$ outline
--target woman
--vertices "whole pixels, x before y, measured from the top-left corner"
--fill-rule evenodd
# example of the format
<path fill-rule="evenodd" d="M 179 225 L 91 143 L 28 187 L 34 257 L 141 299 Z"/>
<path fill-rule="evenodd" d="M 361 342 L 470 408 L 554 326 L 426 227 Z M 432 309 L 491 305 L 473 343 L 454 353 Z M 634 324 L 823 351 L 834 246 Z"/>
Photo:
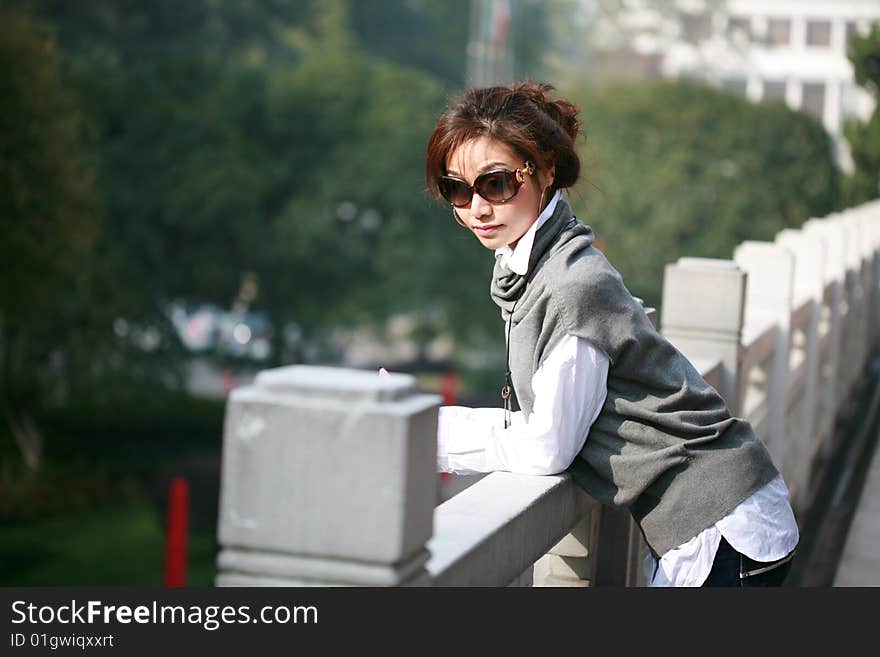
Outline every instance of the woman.
<path fill-rule="evenodd" d="M 455 220 L 496 253 L 490 292 L 506 323 L 507 367 L 503 409 L 440 408 L 438 432 L 438 470 L 462 474 L 500 470 L 530 474 L 551 474 L 567 471 L 595 500 L 628 508 L 639 525 L 651 552 L 645 573 L 652 586 L 780 586 L 789 569 L 799 535 L 783 479 L 747 422 L 731 416 L 719 394 L 702 379 L 691 363 L 654 329 L 638 301 L 629 294 L 617 272 L 592 244 L 593 232 L 575 218 L 561 191 L 577 182 L 581 165 L 574 145 L 579 130 L 578 109 L 567 100 L 550 97 L 550 85 L 529 82 L 512 86 L 465 90 L 441 115 L 427 146 L 426 178 L 429 192 L 451 204 Z M 521 410 L 511 413 L 511 384 Z"/>

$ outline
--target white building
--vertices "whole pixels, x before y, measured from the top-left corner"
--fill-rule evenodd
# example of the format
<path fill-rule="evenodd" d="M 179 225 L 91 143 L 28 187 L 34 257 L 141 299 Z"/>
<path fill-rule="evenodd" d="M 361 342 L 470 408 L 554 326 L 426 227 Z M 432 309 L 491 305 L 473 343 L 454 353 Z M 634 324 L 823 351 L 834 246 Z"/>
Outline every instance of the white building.
<path fill-rule="evenodd" d="M 741 92 L 754 101 L 781 99 L 791 108 L 804 110 L 819 118 L 836 142 L 838 163 L 848 171 L 852 166 L 842 129 L 844 118 L 850 114 L 867 121 L 873 111 L 876 100 L 855 82 L 852 64 L 847 57 L 847 46 L 852 34 L 867 34 L 872 23 L 880 20 L 880 0 L 683 0 L 664 2 L 645 0 L 618 1 L 610 41 L 619 40 L 624 34 L 633 50 L 655 61 L 658 72 L 665 77 L 699 79 Z"/>

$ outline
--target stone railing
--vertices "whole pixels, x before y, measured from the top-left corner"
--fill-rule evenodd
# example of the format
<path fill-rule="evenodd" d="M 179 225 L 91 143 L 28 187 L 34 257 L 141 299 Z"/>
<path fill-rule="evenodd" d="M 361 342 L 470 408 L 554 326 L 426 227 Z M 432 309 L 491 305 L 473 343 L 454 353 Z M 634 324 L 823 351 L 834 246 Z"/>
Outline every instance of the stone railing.
<path fill-rule="evenodd" d="M 875 202 L 838 214 L 806 222 L 801 230 L 782 230 L 773 242 L 745 242 L 735 249 L 733 261 L 685 259 L 667 267 L 664 285 L 662 326 L 664 335 L 694 362 L 723 395 L 735 413 L 749 420 L 784 474 L 796 512 L 802 513 L 811 505 L 816 468 L 833 448 L 835 420 L 844 412 L 880 336 L 880 203 Z M 708 370 L 722 363 L 722 379 L 713 381 Z"/>
<path fill-rule="evenodd" d="M 564 474 L 541 477 L 494 472 L 437 506 L 436 422 L 439 397 L 418 392 L 412 376 L 294 365 L 260 373 L 252 386 L 232 391 L 225 421 L 219 527 L 218 585 L 330 585 L 541 586 L 642 585 L 641 561 L 646 549 L 638 531 L 625 512 L 598 505 Z M 719 391 L 736 414 L 749 420 L 787 479 L 796 513 L 802 514 L 812 502 L 817 467 L 835 446 L 835 419 L 842 414 L 880 337 L 880 201 L 825 218 L 809 220 L 800 230 L 783 230 L 773 242 L 745 242 L 736 249 L 732 261 L 684 258 L 666 267 L 660 329 L 697 367 L 705 379 Z"/>

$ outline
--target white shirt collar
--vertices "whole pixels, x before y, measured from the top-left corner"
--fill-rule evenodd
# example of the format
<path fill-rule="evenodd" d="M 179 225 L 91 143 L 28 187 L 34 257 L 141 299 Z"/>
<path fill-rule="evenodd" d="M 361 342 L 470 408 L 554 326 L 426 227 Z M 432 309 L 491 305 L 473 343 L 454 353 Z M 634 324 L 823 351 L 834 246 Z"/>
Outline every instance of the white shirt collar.
<path fill-rule="evenodd" d="M 537 219 L 528 230 L 520 239 L 514 250 L 507 245 L 495 250 L 496 259 L 500 259 L 501 266 L 507 266 L 515 273 L 522 276 L 526 274 L 536 232 L 552 215 L 562 195 L 562 190 L 558 189 Z"/>

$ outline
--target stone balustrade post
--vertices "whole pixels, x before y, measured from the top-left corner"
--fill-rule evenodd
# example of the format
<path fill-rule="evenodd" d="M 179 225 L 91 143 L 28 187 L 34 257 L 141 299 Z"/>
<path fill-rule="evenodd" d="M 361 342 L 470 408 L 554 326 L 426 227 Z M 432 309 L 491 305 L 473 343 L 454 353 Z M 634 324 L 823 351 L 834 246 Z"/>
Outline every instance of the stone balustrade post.
<path fill-rule="evenodd" d="M 859 207 L 859 219 L 864 236 L 864 244 L 866 264 L 866 298 L 867 312 L 866 322 L 868 333 L 868 348 L 871 353 L 878 347 L 878 338 L 880 338 L 880 297 L 880 206 L 876 202 Z"/>
<path fill-rule="evenodd" d="M 866 206 L 864 212 L 864 222 L 868 231 L 871 254 L 871 280 L 870 284 L 871 294 L 871 307 L 870 318 L 872 347 L 880 349 L 880 201 L 876 201 Z"/>
<path fill-rule="evenodd" d="M 353 585 L 364 586 L 431 585 L 424 566 L 429 556 L 425 546 L 431 536 L 437 488 L 436 439 L 438 396 L 418 393 L 413 377 L 396 373 L 384 378 L 373 372 L 324 367 L 290 366 L 260 372 L 253 385 L 234 390 L 229 397 L 225 418 L 218 537 L 221 549 L 218 559 L 217 586 Z"/>
<path fill-rule="evenodd" d="M 858 258 L 859 274 L 859 330 L 860 334 L 859 347 L 860 351 L 859 358 L 861 364 L 859 371 L 863 370 L 871 351 L 873 344 L 873 324 L 872 319 L 874 298 L 873 291 L 874 262 L 875 248 L 873 244 L 867 207 L 861 206 L 850 211 L 848 219 L 857 238 L 854 257 Z"/>
<path fill-rule="evenodd" d="M 871 344 L 874 349 L 880 348 L 880 201 L 871 204 L 865 211 L 865 223 L 867 227 L 871 252 L 871 280 L 870 284 L 871 294 L 871 300 L 870 305 L 871 309 L 869 323 L 871 327 Z"/>
<path fill-rule="evenodd" d="M 825 219 L 809 219 L 802 227 L 805 236 L 820 243 L 825 254 L 823 306 L 820 323 L 822 339 L 826 342 L 824 355 L 820 363 L 820 372 L 818 413 L 821 417 L 821 450 L 823 458 L 829 456 L 834 437 L 834 424 L 838 409 L 838 402 L 841 396 L 837 383 L 841 349 L 841 341 L 845 270 L 843 262 L 843 245 L 840 232 Z"/>
<path fill-rule="evenodd" d="M 677 262 L 665 265 L 661 324 L 662 334 L 699 368 L 700 361 L 709 362 L 722 361 L 723 369 L 719 391 L 734 416 L 741 410 L 737 383 L 741 334 L 745 304 L 746 274 L 734 261 L 702 258 L 680 258 Z"/>
<path fill-rule="evenodd" d="M 776 235 L 776 243 L 790 250 L 795 256 L 794 289 L 794 307 L 800 307 L 804 302 L 809 304 L 809 315 L 801 334 L 793 334 L 791 345 L 797 360 L 803 363 L 804 371 L 803 391 L 798 407 L 791 416 L 792 421 L 786 424 L 786 445 L 794 449 L 795 474 L 788 484 L 796 510 L 808 508 L 808 499 L 814 488 L 811 479 L 813 461 L 820 443 L 818 396 L 820 376 L 820 326 L 824 286 L 825 252 L 821 243 L 807 237 L 801 230 L 785 229 Z"/>
<path fill-rule="evenodd" d="M 745 241 L 735 248 L 734 260 L 747 274 L 747 285 L 745 311 L 745 323 L 775 324 L 778 328 L 766 384 L 768 423 L 767 435 L 761 436 L 768 448 L 776 465 L 790 481 L 795 474 L 789 471 L 789 464 L 785 463 L 786 443 L 786 417 L 789 399 L 788 394 L 789 355 L 791 334 L 790 325 L 794 286 L 794 255 L 787 249 L 771 242 Z"/>
<path fill-rule="evenodd" d="M 845 259 L 847 290 L 848 317 L 844 348 L 845 357 L 848 365 L 845 369 L 847 375 L 843 382 L 843 392 L 848 395 L 854 390 L 867 355 L 866 348 L 867 335 L 866 331 L 865 282 L 864 237 L 861 233 L 861 228 L 857 218 L 857 209 L 851 209 L 841 213 L 836 220 L 845 236 Z"/>

